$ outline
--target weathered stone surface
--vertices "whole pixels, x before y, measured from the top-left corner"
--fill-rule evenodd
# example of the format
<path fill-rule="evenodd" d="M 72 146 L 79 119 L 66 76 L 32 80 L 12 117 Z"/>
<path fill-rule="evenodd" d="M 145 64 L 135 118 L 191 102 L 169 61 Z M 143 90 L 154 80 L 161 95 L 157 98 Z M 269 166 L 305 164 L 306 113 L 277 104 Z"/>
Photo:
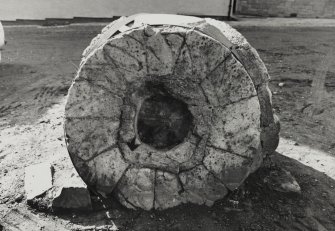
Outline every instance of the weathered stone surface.
<path fill-rule="evenodd" d="M 262 128 L 261 136 L 262 146 L 264 154 L 264 156 L 272 153 L 275 151 L 279 143 L 279 137 L 278 135 L 280 131 L 280 126 L 279 119 L 275 114 L 274 116 L 274 123 L 273 123 L 266 127 Z"/>
<path fill-rule="evenodd" d="M 181 194 L 183 190 L 179 180 L 177 176 L 173 174 L 170 173 L 157 170 L 156 174 L 155 185 L 155 209 L 166 209 L 172 207 L 174 207 L 182 203 L 183 201 Z"/>
<path fill-rule="evenodd" d="M 48 163 L 39 163 L 41 164 L 32 165 L 25 168 L 25 181 L 24 179 L 25 187 L 26 197 L 28 201 L 33 199 L 43 194 L 52 187 L 52 166 Z"/>
<path fill-rule="evenodd" d="M 243 181 L 248 175 L 249 171 L 249 164 L 251 163 L 251 159 L 231 153 L 219 149 L 208 147 L 208 153 L 205 157 L 203 163 L 207 170 L 208 170 L 221 180 L 226 186 L 228 189 L 232 190 L 236 189 Z"/>
<path fill-rule="evenodd" d="M 150 209 L 154 208 L 154 192 L 155 170 L 147 168 L 129 168 L 119 183 L 117 187 L 116 193 L 121 195 L 128 204 L 135 208 L 142 208 L 146 210 L 150 210 Z"/>
<path fill-rule="evenodd" d="M 190 57 L 192 65 L 192 74 L 196 75 L 199 79 L 203 79 L 221 63 L 225 60 L 225 58 L 230 54 L 230 50 L 220 44 L 212 38 L 206 35 L 200 33 L 193 30 L 189 30 L 186 35 L 186 44 L 188 48 L 190 53 Z"/>
<path fill-rule="evenodd" d="M 214 202 L 219 199 L 224 197 L 228 192 L 226 188 L 223 183 L 207 170 L 206 170 L 204 166 L 199 166 L 190 170 L 179 174 L 181 182 L 182 182 L 184 190 L 183 195 L 186 201 L 193 203 L 200 204 L 205 204 L 209 206 L 213 205 Z"/>
<path fill-rule="evenodd" d="M 120 152 L 118 148 L 114 148 L 103 153 L 91 160 L 86 163 L 89 169 L 89 173 L 87 178 L 83 178 L 91 185 L 94 185 L 98 192 L 105 194 L 111 193 L 118 182 L 128 167 L 129 165 L 124 161 Z"/>
<path fill-rule="evenodd" d="M 179 162 L 174 159 L 169 157 L 169 156 L 165 151 L 159 150 L 154 150 L 149 146 L 144 144 L 139 146 L 134 150 L 131 150 L 127 144 L 123 144 L 121 147 L 125 157 L 125 159 L 131 163 L 140 165 L 144 167 L 157 168 L 168 171 L 175 172 L 177 173 L 179 170 Z M 184 149 L 188 148 L 188 144 L 185 143 L 181 145 L 183 146 L 167 152 L 171 153 L 174 152 L 181 153 L 186 156 L 193 151 L 188 149 L 188 153 L 183 153 Z"/>
<path fill-rule="evenodd" d="M 271 94 L 267 86 L 269 78 L 267 71 L 257 53 L 248 43 L 245 38 L 225 23 L 204 19 L 183 26 L 159 25 L 152 26 L 135 22 L 136 27 L 109 37 L 110 27 L 106 27 L 102 33 L 91 43 L 92 49 L 87 48 L 75 81 L 70 91 L 66 114 L 65 130 L 67 137 L 68 148 L 73 162 L 80 175 L 91 188 L 107 196 L 112 192 L 124 206 L 134 209 L 141 208 L 147 210 L 168 208 L 187 202 L 210 205 L 227 194 L 228 190 L 233 190 L 239 186 L 251 172 L 255 171 L 260 165 L 264 156 L 274 150 L 277 145 L 279 128 L 273 117 L 271 102 Z"/>
<path fill-rule="evenodd" d="M 216 68 L 201 84 L 208 99 L 211 104 L 215 106 L 225 106 L 242 100 L 257 95 L 254 85 L 248 74 L 243 67 L 234 57 L 230 55 L 227 59 Z"/>
<path fill-rule="evenodd" d="M 119 97 L 121 98 L 124 97 L 127 89 L 127 81 L 124 73 L 123 73 L 113 65 L 109 64 L 103 65 L 87 65 L 83 66 L 80 70 L 80 74 L 77 80 L 86 80 L 92 86 L 100 87 L 106 91 L 106 93 L 114 94 L 116 99 Z"/>
<path fill-rule="evenodd" d="M 152 35 L 150 35 L 146 43 L 147 51 L 147 60 L 148 60 L 147 64 L 148 74 L 151 75 L 161 76 L 162 75 L 172 74 L 173 70 L 174 63 L 173 60 L 172 50 L 168 45 L 166 42 L 165 38 L 163 37 L 158 29 L 152 29 Z"/>
<path fill-rule="evenodd" d="M 211 135 L 209 139 L 210 144 L 218 148 L 247 157 L 251 157 L 254 155 L 254 151 L 259 149 L 260 143 L 260 114 L 259 105 L 257 97 L 252 97 L 252 98 L 243 100 L 237 103 L 229 105 L 223 109 L 214 109 L 213 121 Z"/>
<path fill-rule="evenodd" d="M 66 122 L 67 126 L 65 127 L 67 147 L 71 155 L 78 155 L 78 157 L 84 160 L 88 160 L 97 155 L 108 148 L 116 145 L 117 139 L 117 133 L 119 126 L 119 122 L 117 121 L 107 119 L 81 118 L 67 118 Z"/>
<path fill-rule="evenodd" d="M 104 51 L 106 56 L 111 60 L 110 62 L 112 63 L 121 70 L 125 71 L 128 74 L 124 77 L 143 76 L 147 74 L 147 72 L 145 66 L 146 63 L 142 63 L 145 61 L 145 56 L 143 56 L 144 60 L 139 60 L 126 50 L 118 48 L 119 47 L 108 44 L 107 43 L 104 47 Z M 132 80 L 132 78 L 128 78 L 128 80 Z"/>
<path fill-rule="evenodd" d="M 172 60 L 173 68 L 179 56 L 181 51 L 181 47 L 182 47 L 184 41 L 184 37 L 183 37 L 179 34 L 171 34 L 169 33 L 165 35 L 165 38 L 166 42 L 170 48 L 172 53 Z M 162 33 L 163 35 L 163 30 Z"/>
<path fill-rule="evenodd" d="M 111 94 L 102 88 L 97 86 L 95 86 L 86 81 L 77 81 L 76 84 L 72 85 L 66 106 L 66 117 L 104 117 L 113 119 L 118 120 L 120 113 L 119 108 L 122 104 L 122 100 L 119 96 Z"/>

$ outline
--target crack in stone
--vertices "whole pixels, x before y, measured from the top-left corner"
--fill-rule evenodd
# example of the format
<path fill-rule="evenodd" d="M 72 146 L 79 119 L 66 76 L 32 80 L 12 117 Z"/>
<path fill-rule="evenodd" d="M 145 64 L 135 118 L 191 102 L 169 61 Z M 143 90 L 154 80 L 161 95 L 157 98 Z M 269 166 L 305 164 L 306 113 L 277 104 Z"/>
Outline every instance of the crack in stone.
<path fill-rule="evenodd" d="M 119 69 L 123 70 L 127 72 L 129 72 L 133 74 L 135 74 L 140 70 L 133 71 L 135 70 L 129 70 L 116 64 L 116 60 L 115 60 L 111 57 L 108 55 L 107 54 L 107 59 L 114 65 L 115 69 Z M 141 76 L 135 75 L 136 77 L 140 77 Z M 139 63 L 137 60 L 137 59 L 135 60 Z M 142 66 L 141 64 L 140 66 Z"/>
<path fill-rule="evenodd" d="M 77 116 L 67 116 L 66 119 L 73 120 L 98 120 L 96 121 L 109 120 L 115 122 L 116 122 L 118 121 L 113 119 L 115 119 L 114 117 L 100 116 L 81 116 L 83 117 Z"/>
<path fill-rule="evenodd" d="M 180 195 L 186 191 L 182 182 L 180 178 L 180 175 L 178 174 L 177 173 L 176 177 L 179 184 L 181 188 L 178 192 L 179 196 Z"/>
<path fill-rule="evenodd" d="M 157 171 L 159 170 L 155 169 L 154 170 L 154 178 L 153 193 L 154 194 L 153 201 L 153 209 L 155 209 L 156 203 L 156 192 L 157 178 Z"/>
<path fill-rule="evenodd" d="M 87 83 L 91 86 L 99 88 L 103 90 L 107 93 L 111 95 L 115 96 L 121 99 L 122 98 L 114 93 L 116 92 L 113 92 L 106 87 L 104 86 L 98 85 L 94 82 L 98 82 L 97 81 L 86 78 L 88 77 L 86 76 L 79 79 L 76 79 L 76 83 L 86 82 Z M 108 80 L 108 78 L 104 78 L 106 79 L 107 82 Z"/>
<path fill-rule="evenodd" d="M 191 63 L 192 71 L 192 75 L 194 71 L 194 61 L 193 61 L 190 49 L 186 41 L 186 37 L 185 40 L 185 46 L 188 52 Z"/>
<path fill-rule="evenodd" d="M 206 79 L 209 80 L 208 77 L 214 73 L 212 72 L 215 72 L 221 65 L 225 63 L 231 54 L 228 55 L 214 67 L 213 70 L 210 71 L 205 77 L 203 81 Z"/>
<path fill-rule="evenodd" d="M 160 63 L 164 63 L 161 60 L 154 51 L 153 49 L 140 41 L 132 36 L 128 34 L 124 35 L 134 40 L 139 43 L 142 47 L 143 48 L 145 49 L 146 53 L 146 59 L 147 73 L 149 73 L 148 68 L 149 70 L 148 65 L 148 52 L 146 51 L 150 51 Z"/>
<path fill-rule="evenodd" d="M 129 204 L 136 209 L 142 209 L 140 207 L 136 206 L 131 202 L 128 200 L 128 197 L 127 199 L 119 189 L 118 192 L 115 193 L 119 194 L 121 197 L 122 195 L 122 197 L 125 201 L 125 202 Z"/>
<path fill-rule="evenodd" d="M 209 147 L 222 151 L 227 152 L 233 155 L 235 155 L 250 161 L 251 159 L 252 161 L 252 158 L 245 156 L 242 155 L 229 150 L 228 150 L 218 147 L 215 146 L 211 144 L 206 146 Z"/>
<path fill-rule="evenodd" d="M 104 149 L 101 151 L 95 154 L 91 157 L 85 160 L 84 163 L 90 162 L 92 160 L 104 153 L 108 151 L 112 150 L 116 148 L 118 148 L 118 147 L 117 143 L 113 145 Z"/>
<path fill-rule="evenodd" d="M 243 98 L 236 101 L 234 101 L 222 106 L 218 106 L 212 105 L 213 109 L 214 108 L 224 109 L 231 105 L 234 105 L 240 103 L 240 102 L 249 100 L 255 97 L 257 97 L 257 95 L 252 95 L 246 98 Z"/>
<path fill-rule="evenodd" d="M 210 174 L 217 180 L 224 185 L 224 186 L 228 191 L 228 189 L 225 182 L 224 182 L 217 176 L 216 175 L 216 174 L 212 172 L 212 171 L 207 168 L 205 164 L 201 165 L 207 170 L 209 174 Z"/>
<path fill-rule="evenodd" d="M 139 43 L 142 47 L 143 48 L 145 48 L 145 45 L 139 40 L 129 34 L 124 34 L 124 37 L 126 37 L 130 38 Z"/>
<path fill-rule="evenodd" d="M 177 35 L 183 40 L 179 48 L 178 49 L 175 62 L 174 61 L 172 73 L 174 74 L 174 69 L 181 52 L 181 50 L 185 42 L 185 38 L 184 37 L 179 35 L 180 34 L 175 34 Z M 172 54 L 172 44 L 170 44 L 165 35 L 164 37 L 162 33 L 162 37 L 164 38 L 165 42 L 168 46 L 170 49 Z M 170 33 L 166 35 L 172 34 Z"/>
<path fill-rule="evenodd" d="M 203 95 L 204 95 L 205 98 L 207 103 L 210 104 L 210 101 L 208 95 L 207 95 L 205 90 L 201 82 L 199 85 Z"/>
<path fill-rule="evenodd" d="M 128 165 L 123 172 L 121 176 L 118 180 L 116 183 L 115 181 L 115 186 L 114 186 L 112 191 L 113 193 L 114 189 L 117 189 L 119 185 L 119 182 L 121 182 L 121 179 L 123 179 L 126 173 L 131 167 L 131 165 L 126 162 Z M 118 191 L 120 191 L 119 189 Z"/>
<path fill-rule="evenodd" d="M 141 60 L 138 59 L 130 53 L 123 48 L 121 47 L 115 46 L 117 45 L 106 44 L 106 46 L 107 46 L 118 49 L 119 50 L 129 56 L 136 60 L 138 62 L 140 67 L 141 67 L 138 71 L 142 70 L 143 69 L 143 65 L 141 61 Z"/>

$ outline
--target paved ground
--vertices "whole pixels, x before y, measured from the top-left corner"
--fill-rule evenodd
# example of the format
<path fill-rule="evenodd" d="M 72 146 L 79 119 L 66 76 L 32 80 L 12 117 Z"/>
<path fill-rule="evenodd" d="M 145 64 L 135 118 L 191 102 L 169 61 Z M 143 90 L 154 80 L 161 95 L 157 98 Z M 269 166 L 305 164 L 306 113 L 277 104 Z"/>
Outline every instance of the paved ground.
<path fill-rule="evenodd" d="M 79 62 L 81 53 L 91 40 L 101 29 L 103 25 L 75 25 L 63 27 L 5 27 L 8 44 L 3 53 L 3 61 L 0 65 L 0 213 L 0 221 L 15 230 L 19 227 L 23 230 L 34 230 L 43 226 L 45 230 L 58 230 L 69 229 L 81 226 L 106 224 L 113 222 L 122 230 L 319 230 L 335 230 L 335 180 L 320 172 L 324 171 L 333 177 L 330 163 L 335 155 L 335 112 L 334 96 L 335 92 L 335 45 L 334 20 L 269 20 L 250 19 L 232 23 L 249 41 L 259 52 L 267 66 L 272 79 L 270 86 L 273 92 L 274 109 L 281 119 L 283 141 L 278 150 L 308 164 L 319 170 L 312 169 L 280 155 L 273 156 L 276 166 L 262 168 L 247 181 L 243 189 L 233 193 L 226 199 L 215 204 L 213 208 L 198 206 L 183 206 L 163 212 L 129 212 L 113 202 L 108 206 L 112 209 L 98 211 L 88 214 L 69 214 L 56 217 L 28 210 L 24 200 L 16 200 L 23 193 L 23 168 L 29 164 L 60 158 L 66 155 L 62 133 L 62 111 L 64 100 Z M 292 171 L 302 188 L 302 195 L 289 195 L 273 191 L 263 182 L 270 169 L 279 167 Z"/>

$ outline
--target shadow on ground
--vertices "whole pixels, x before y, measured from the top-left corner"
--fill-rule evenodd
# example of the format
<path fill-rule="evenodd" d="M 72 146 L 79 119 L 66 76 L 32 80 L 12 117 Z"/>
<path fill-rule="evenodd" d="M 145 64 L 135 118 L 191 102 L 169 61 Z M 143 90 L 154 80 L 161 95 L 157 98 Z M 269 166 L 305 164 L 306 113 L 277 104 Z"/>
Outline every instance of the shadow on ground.
<path fill-rule="evenodd" d="M 189 205 L 184 205 L 163 211 L 151 211 L 153 212 L 127 210 L 114 201 L 105 201 L 103 205 L 112 209 L 103 209 L 100 202 L 95 203 L 96 207 L 96 211 L 88 214 L 76 214 L 69 219 L 70 214 L 61 216 L 62 219 L 68 220 L 74 224 L 86 226 L 95 226 L 106 225 L 115 223 L 120 230 L 151 230 L 155 231 L 160 230 L 206 230 L 210 231 L 223 230 L 324 230 L 334 230 L 335 220 L 335 180 L 330 178 L 324 174 L 276 152 L 271 158 L 272 164 L 266 167 L 263 167 L 249 177 L 241 189 L 233 192 L 225 199 L 215 203 L 213 207 L 209 208 L 205 206 Z M 278 169 L 284 169 L 290 171 L 300 184 L 302 190 L 302 194 L 286 193 L 278 192 L 271 189 L 264 181 L 269 172 Z"/>

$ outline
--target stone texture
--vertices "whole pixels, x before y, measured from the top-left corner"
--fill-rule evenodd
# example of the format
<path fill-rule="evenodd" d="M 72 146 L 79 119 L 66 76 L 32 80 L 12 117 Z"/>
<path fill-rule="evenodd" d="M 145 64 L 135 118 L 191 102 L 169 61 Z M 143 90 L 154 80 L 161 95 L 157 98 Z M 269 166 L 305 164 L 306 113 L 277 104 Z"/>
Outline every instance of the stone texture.
<path fill-rule="evenodd" d="M 268 88 L 269 75 L 259 56 L 242 35 L 225 23 L 209 19 L 200 20 L 188 26 L 149 25 L 137 23 L 135 27 L 111 37 L 109 25 L 91 43 L 91 47 L 86 50 L 74 83 L 70 90 L 66 111 L 65 130 L 68 149 L 72 160 L 79 174 L 92 190 L 98 191 L 105 196 L 114 195 L 125 206 L 132 209 L 165 209 L 187 202 L 210 205 L 241 185 L 247 176 L 259 167 L 264 156 L 274 151 L 278 143 L 279 124 L 274 118 L 271 105 L 271 93 Z M 170 102 L 182 101 L 190 114 L 186 123 L 173 107 L 168 106 Z M 157 100 L 149 101 L 160 97 L 166 99 L 158 105 Z M 175 138 L 176 142 L 164 143 Z"/>
<path fill-rule="evenodd" d="M 78 155 L 78 157 L 84 160 L 88 160 L 92 158 L 107 149 L 115 145 L 117 141 L 117 130 L 119 126 L 119 122 L 107 119 L 79 118 L 67 118 L 66 121 L 67 126 L 65 127 L 67 147 L 69 151 L 70 155 Z"/>
<path fill-rule="evenodd" d="M 206 170 L 204 166 L 199 166 L 187 171 L 179 174 L 184 189 L 183 196 L 187 202 L 198 204 L 205 204 L 209 206 L 213 205 L 214 202 L 219 199 L 224 197 L 228 192 L 226 188 L 223 183 L 207 170 Z"/>
<path fill-rule="evenodd" d="M 236 189 L 244 180 L 248 176 L 249 172 L 249 164 L 251 163 L 251 159 L 231 153 L 219 149 L 208 147 L 208 153 L 205 157 L 203 163 L 207 170 L 208 170 L 221 180 L 226 186 L 228 189 L 232 190 Z"/>
<path fill-rule="evenodd" d="M 156 174 L 155 183 L 155 209 L 160 209 L 158 210 L 174 207 L 182 203 L 183 201 L 181 194 L 183 190 L 182 186 L 181 186 L 177 176 L 173 174 L 170 173 L 157 170 Z"/>
<path fill-rule="evenodd" d="M 196 75 L 199 79 L 203 79 L 221 63 L 230 54 L 230 50 L 220 44 L 215 40 L 208 36 L 200 33 L 193 30 L 189 30 L 186 35 L 186 44 L 188 48 L 190 53 L 190 57 L 192 65 L 192 74 Z"/>
<path fill-rule="evenodd" d="M 83 66 L 80 70 L 80 76 L 76 80 L 86 80 L 92 86 L 96 87 L 101 88 L 106 91 L 106 93 L 114 94 L 116 99 L 118 98 L 123 98 L 127 89 L 127 82 L 125 78 L 125 74 L 123 73 L 113 65 L 109 64 L 105 64 L 103 65 L 87 65 Z"/>
<path fill-rule="evenodd" d="M 96 190 L 104 195 L 111 193 L 118 182 L 125 172 L 129 165 L 123 160 L 121 153 L 118 148 L 114 148 L 103 153 L 86 163 L 89 169 L 89 177 L 84 179 L 91 185 L 94 185 Z"/>
<path fill-rule="evenodd" d="M 211 104 L 215 106 L 225 106 L 251 97 L 257 95 L 254 85 L 248 74 L 243 67 L 233 56 L 229 56 L 226 60 L 217 67 L 201 84 L 208 99 Z"/>
<path fill-rule="evenodd" d="M 151 210 L 154 206 L 154 194 L 155 170 L 147 168 L 130 168 L 125 174 L 119 183 L 117 187 L 116 193 L 121 195 L 126 200 L 127 204 L 129 204 L 133 207 L 138 208 L 142 208 L 146 210 Z"/>
<path fill-rule="evenodd" d="M 153 29 L 149 27 L 145 29 L 148 31 L 148 30 L 152 31 L 146 42 L 147 54 L 147 60 L 148 60 L 147 64 L 148 74 L 151 75 L 161 76 L 162 75 L 172 74 L 174 65 L 173 59 L 172 50 L 168 44 L 167 44 L 165 39 L 162 35 L 158 29 Z"/>
<path fill-rule="evenodd" d="M 26 197 L 28 201 L 33 199 L 43 194 L 52 187 L 52 166 L 48 163 L 39 163 L 41 164 L 37 164 L 29 166 L 25 168 L 25 176 L 24 183 L 25 187 Z"/>
<path fill-rule="evenodd" d="M 72 85 L 66 106 L 66 117 L 104 117 L 113 119 L 118 120 L 120 113 L 119 108 L 122 104 L 122 99 L 118 96 L 112 94 L 100 87 L 95 86 L 86 81 L 77 81 L 76 84 Z"/>
<path fill-rule="evenodd" d="M 260 112 L 257 97 L 252 97 L 252 98 L 240 101 L 240 102 L 229 105 L 223 109 L 214 109 L 211 135 L 209 138 L 209 143 L 215 147 L 235 153 L 242 156 L 251 157 L 254 155 L 254 151 L 258 149 L 261 144 L 260 141 Z"/>

